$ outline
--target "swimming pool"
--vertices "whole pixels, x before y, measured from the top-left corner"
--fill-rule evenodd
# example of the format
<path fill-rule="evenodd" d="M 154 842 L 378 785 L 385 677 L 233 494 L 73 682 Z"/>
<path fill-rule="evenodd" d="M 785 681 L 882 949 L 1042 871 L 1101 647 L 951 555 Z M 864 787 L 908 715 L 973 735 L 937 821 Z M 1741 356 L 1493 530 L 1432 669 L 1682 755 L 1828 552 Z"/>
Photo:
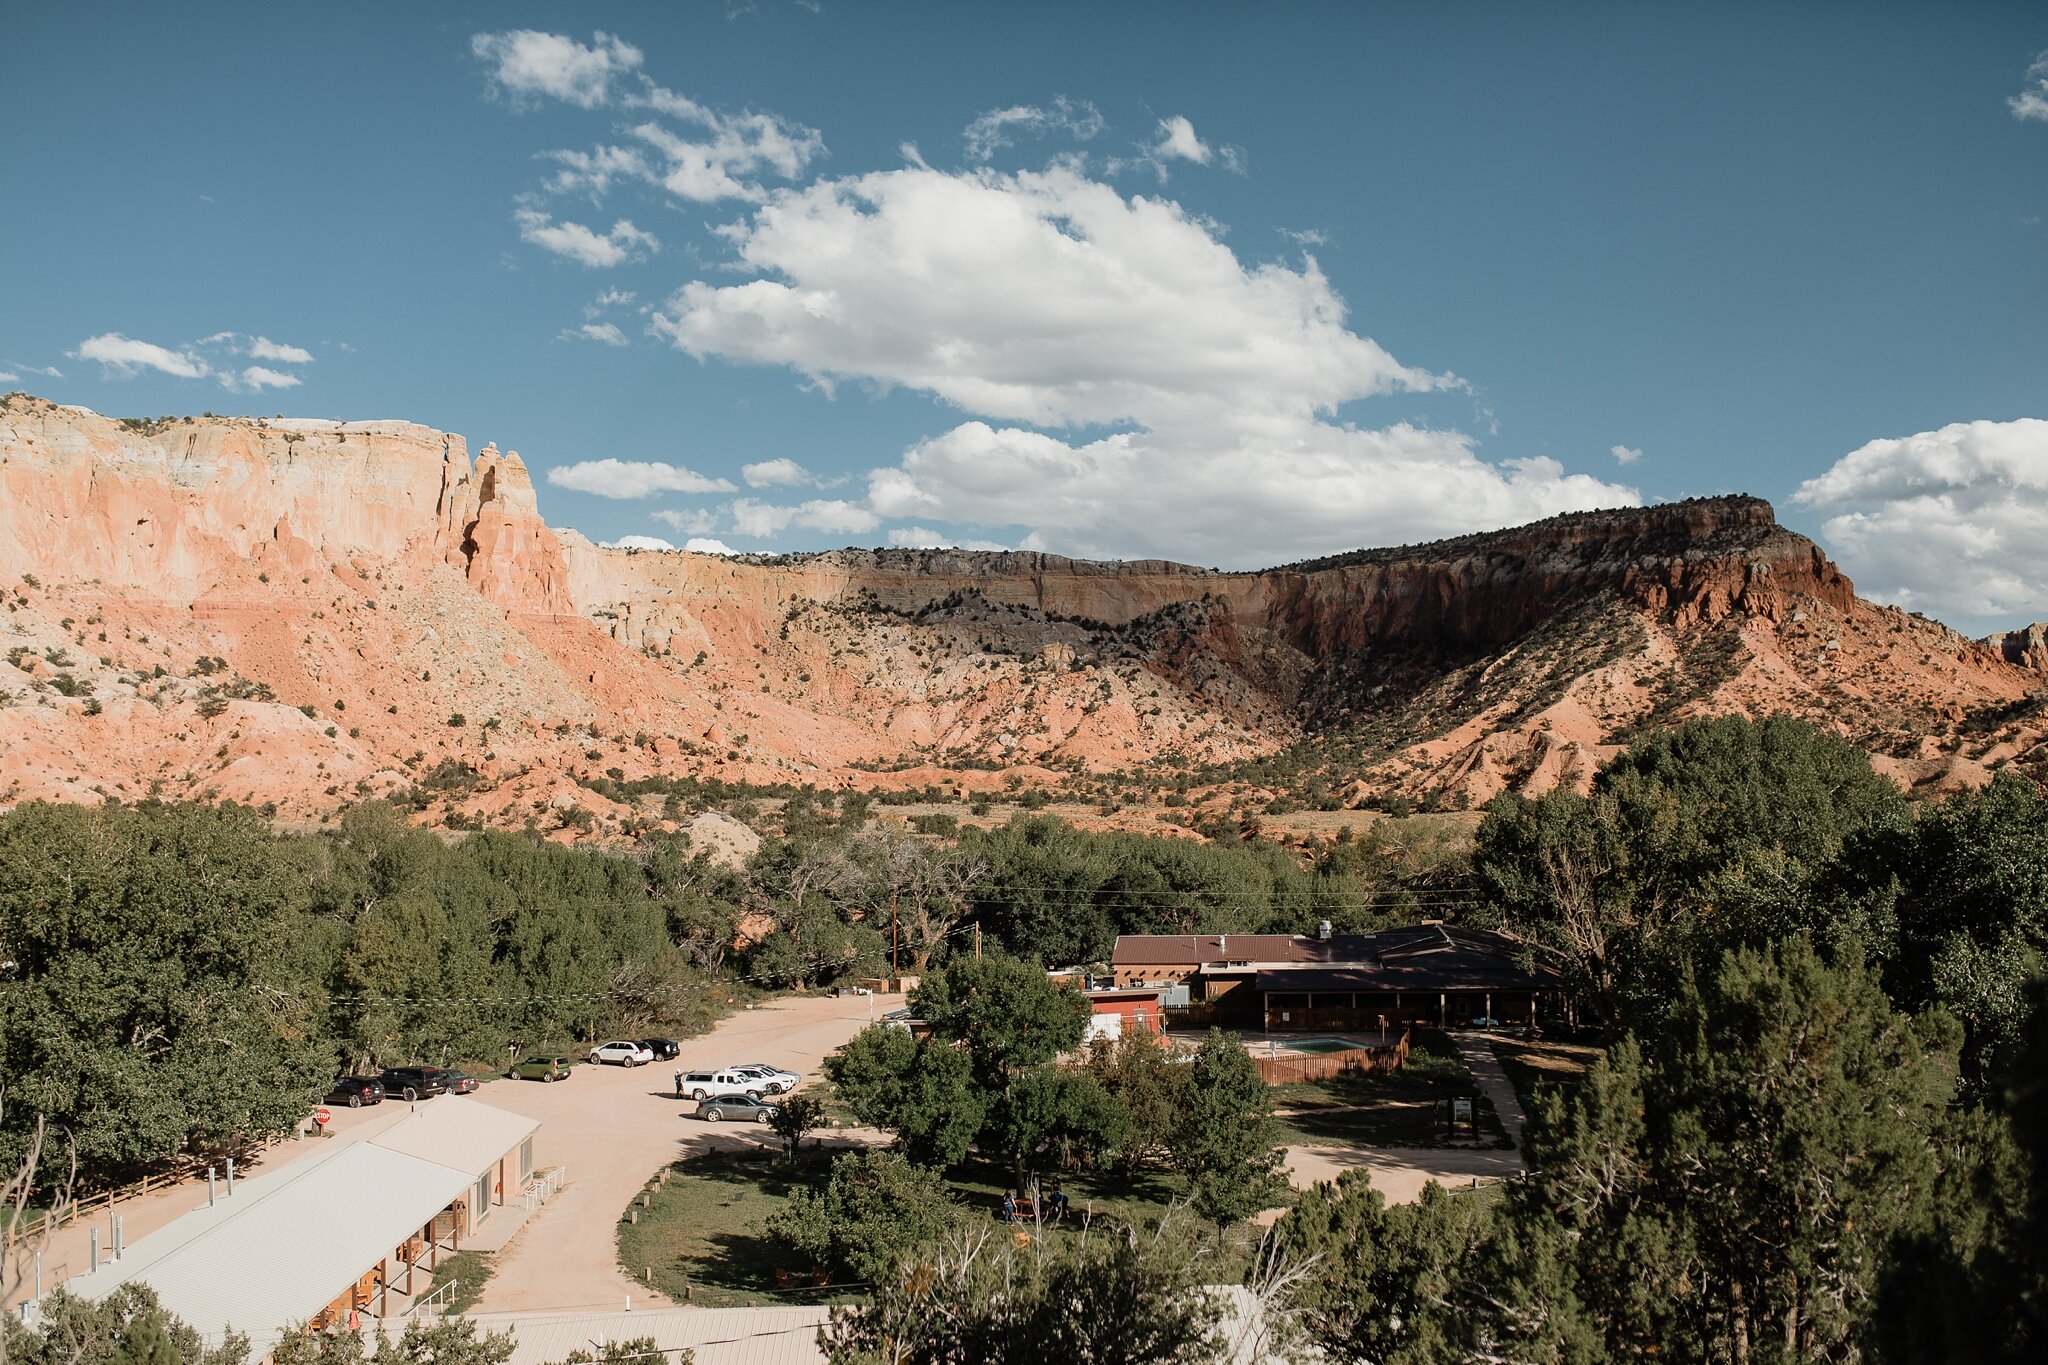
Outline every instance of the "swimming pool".
<path fill-rule="evenodd" d="M 1319 1054 L 1332 1053 L 1347 1050 L 1363 1049 L 1369 1045 L 1335 1038 L 1307 1038 L 1283 1042 L 1280 1045 L 1302 1053 Z"/>

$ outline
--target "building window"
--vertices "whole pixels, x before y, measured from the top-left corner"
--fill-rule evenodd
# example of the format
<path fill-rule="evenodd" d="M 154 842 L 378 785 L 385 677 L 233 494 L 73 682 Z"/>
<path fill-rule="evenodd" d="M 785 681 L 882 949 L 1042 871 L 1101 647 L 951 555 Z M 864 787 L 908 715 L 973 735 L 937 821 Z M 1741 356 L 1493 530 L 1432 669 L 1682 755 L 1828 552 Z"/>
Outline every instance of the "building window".
<path fill-rule="evenodd" d="M 522 1143 L 519 1150 L 519 1171 L 522 1186 L 533 1172 L 533 1139 L 530 1135 Z"/>
<path fill-rule="evenodd" d="M 491 1207 L 491 1186 L 492 1176 L 489 1170 L 478 1177 L 475 1189 L 474 1211 L 471 1225 L 482 1221 Z"/>

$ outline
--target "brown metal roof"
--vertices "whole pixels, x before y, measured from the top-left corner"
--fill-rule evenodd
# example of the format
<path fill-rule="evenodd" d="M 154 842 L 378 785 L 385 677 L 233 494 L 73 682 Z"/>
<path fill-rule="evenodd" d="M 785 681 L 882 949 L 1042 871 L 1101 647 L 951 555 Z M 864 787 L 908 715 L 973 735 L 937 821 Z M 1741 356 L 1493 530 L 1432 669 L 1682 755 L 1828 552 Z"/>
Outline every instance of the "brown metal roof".
<path fill-rule="evenodd" d="M 1364 935 L 1344 935 L 1323 939 L 1302 935 L 1120 935 L 1112 959 L 1116 965 L 1180 966 L 1192 969 L 1238 963 L 1258 963 L 1258 990 L 1338 990 L 1551 989 L 1560 983 L 1556 973 L 1540 963 L 1526 963 L 1527 946 L 1506 935 L 1460 926 L 1425 924 Z"/>

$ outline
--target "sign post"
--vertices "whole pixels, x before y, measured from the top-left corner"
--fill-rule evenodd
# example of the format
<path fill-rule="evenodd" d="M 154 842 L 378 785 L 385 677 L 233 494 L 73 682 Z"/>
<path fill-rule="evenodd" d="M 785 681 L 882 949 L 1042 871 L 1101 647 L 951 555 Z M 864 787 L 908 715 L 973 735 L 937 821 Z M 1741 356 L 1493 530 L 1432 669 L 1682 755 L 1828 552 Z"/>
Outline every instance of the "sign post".
<path fill-rule="evenodd" d="M 331 1121 L 331 1112 L 324 1106 L 315 1110 L 312 1117 L 318 1128 L 323 1132 Z"/>

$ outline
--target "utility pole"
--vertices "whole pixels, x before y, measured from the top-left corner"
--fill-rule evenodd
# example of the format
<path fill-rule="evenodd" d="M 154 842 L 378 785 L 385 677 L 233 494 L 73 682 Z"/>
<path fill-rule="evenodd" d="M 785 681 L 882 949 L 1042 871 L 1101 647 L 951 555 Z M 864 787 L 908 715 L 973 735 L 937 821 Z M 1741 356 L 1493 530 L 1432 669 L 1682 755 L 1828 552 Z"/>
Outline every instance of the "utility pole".
<path fill-rule="evenodd" d="M 897 891 L 892 886 L 891 899 L 891 936 L 892 942 L 890 987 L 892 992 L 900 986 L 899 966 L 899 951 L 900 937 L 898 927 L 897 902 Z"/>
<path fill-rule="evenodd" d="M 982 960 L 981 927 L 977 919 L 973 926 L 973 934 L 974 954 L 977 961 Z"/>

